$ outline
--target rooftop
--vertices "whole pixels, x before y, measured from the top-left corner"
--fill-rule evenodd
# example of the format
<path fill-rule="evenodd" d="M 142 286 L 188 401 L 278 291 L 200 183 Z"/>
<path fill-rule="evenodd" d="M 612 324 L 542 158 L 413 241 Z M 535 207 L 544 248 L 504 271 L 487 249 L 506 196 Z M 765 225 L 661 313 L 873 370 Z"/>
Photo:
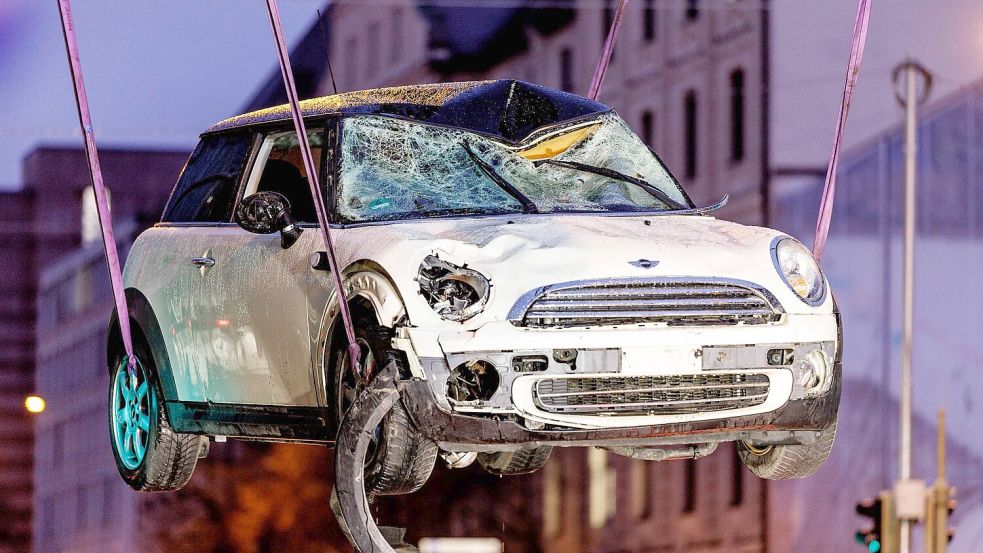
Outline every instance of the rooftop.
<path fill-rule="evenodd" d="M 429 123 L 456 127 L 513 141 L 521 139 L 537 128 L 590 114 L 610 111 L 604 104 L 569 93 L 516 80 L 491 80 L 402 86 L 350 92 L 301 101 L 300 106 L 304 118 L 333 114 L 369 114 L 398 116 Z M 216 123 L 207 129 L 206 133 L 233 129 L 263 123 L 289 120 L 291 116 L 289 104 L 283 104 L 236 116 Z"/>

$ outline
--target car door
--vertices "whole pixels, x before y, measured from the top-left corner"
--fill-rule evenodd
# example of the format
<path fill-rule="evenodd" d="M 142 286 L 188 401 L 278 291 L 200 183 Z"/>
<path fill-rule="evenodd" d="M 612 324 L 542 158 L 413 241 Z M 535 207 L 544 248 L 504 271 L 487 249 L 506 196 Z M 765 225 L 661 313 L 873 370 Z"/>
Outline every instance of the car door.
<path fill-rule="evenodd" d="M 295 244 L 283 249 L 278 233 L 265 235 L 251 234 L 234 223 L 215 227 L 209 234 L 207 247 L 203 252 L 201 307 L 207 314 L 211 344 L 207 348 L 219 362 L 208 365 L 207 396 L 211 402 L 254 405 L 317 406 L 313 374 L 307 312 L 307 290 L 310 273 L 309 256 L 317 242 L 317 230 L 308 227 Z M 300 225 L 316 223 L 316 216 L 295 131 L 269 128 L 258 137 L 256 150 L 245 172 L 239 197 L 246 197 L 257 192 L 278 192 L 288 199 L 292 216 Z M 319 161 L 323 131 L 311 128 L 308 139 Z"/>

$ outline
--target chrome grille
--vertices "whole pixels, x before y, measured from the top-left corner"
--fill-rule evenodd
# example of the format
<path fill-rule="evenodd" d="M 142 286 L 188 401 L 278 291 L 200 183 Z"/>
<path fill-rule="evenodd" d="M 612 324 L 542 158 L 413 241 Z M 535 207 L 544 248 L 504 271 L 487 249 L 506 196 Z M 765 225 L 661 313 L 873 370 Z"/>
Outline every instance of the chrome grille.
<path fill-rule="evenodd" d="M 769 378 L 763 374 L 701 374 L 658 376 L 547 378 L 537 381 L 534 391 L 534 400 L 539 408 L 552 413 L 583 414 L 598 414 L 609 413 L 622 415 L 639 414 L 665 415 L 710 412 L 753 407 L 764 403 L 769 393 Z"/>
<path fill-rule="evenodd" d="M 616 279 L 574 282 L 544 287 L 524 295 L 510 313 L 510 319 L 515 326 L 538 327 L 571 327 L 661 323 L 672 325 L 706 325 L 761 324 L 778 320 L 781 313 L 780 304 L 765 290 L 750 283 L 728 280 L 699 280 L 676 278 L 672 279 Z"/>

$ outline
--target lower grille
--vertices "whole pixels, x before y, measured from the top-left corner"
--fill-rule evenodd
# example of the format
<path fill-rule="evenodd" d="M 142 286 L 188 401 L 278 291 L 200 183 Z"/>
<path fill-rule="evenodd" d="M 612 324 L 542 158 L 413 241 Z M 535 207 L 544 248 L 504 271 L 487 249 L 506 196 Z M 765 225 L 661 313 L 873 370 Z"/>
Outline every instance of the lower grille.
<path fill-rule="evenodd" d="M 598 414 L 607 413 L 624 415 L 635 414 L 663 415 L 701 413 L 753 407 L 764 403 L 769 393 L 769 378 L 763 374 L 743 374 L 702 374 L 658 376 L 547 378 L 539 380 L 535 385 L 534 398 L 538 407 L 550 413 Z"/>

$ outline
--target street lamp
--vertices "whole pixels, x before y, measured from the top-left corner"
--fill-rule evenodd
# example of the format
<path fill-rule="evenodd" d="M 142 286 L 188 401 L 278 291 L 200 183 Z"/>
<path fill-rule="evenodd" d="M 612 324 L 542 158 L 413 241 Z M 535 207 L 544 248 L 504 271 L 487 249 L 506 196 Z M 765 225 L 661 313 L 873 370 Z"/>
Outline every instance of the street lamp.
<path fill-rule="evenodd" d="M 36 414 L 42 413 L 45 410 L 46 404 L 45 400 L 41 397 L 36 395 L 30 395 L 25 398 L 24 403 L 25 408 L 29 413 Z"/>

